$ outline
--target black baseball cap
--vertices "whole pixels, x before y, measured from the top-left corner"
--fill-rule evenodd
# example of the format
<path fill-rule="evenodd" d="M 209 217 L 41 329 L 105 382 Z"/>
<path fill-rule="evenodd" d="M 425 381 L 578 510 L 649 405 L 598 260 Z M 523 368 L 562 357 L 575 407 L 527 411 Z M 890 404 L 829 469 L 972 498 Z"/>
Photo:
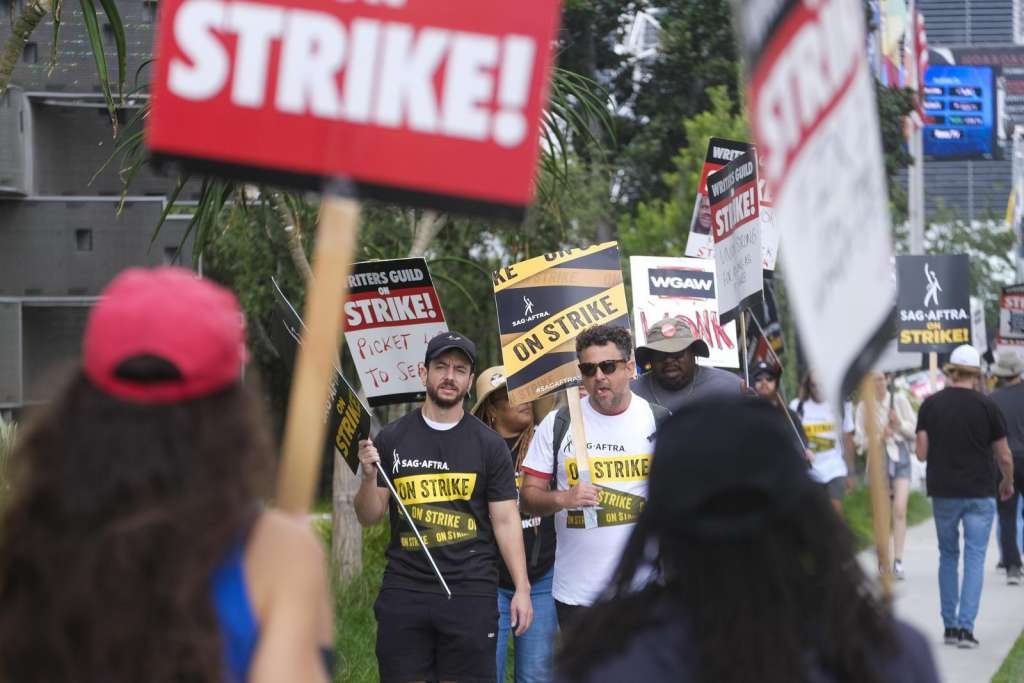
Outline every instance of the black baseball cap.
<path fill-rule="evenodd" d="M 759 376 L 766 375 L 777 381 L 781 374 L 781 368 L 775 364 L 761 359 L 750 368 L 750 377 L 752 381 L 757 379 Z"/>
<path fill-rule="evenodd" d="M 714 397 L 674 414 L 659 429 L 649 480 L 649 498 L 644 513 L 650 526 L 663 532 L 710 540 L 723 540 L 749 537 L 767 526 L 780 515 L 794 510 L 815 487 L 802 454 L 794 447 L 791 427 L 777 409 L 764 401 L 748 397 Z"/>
<path fill-rule="evenodd" d="M 475 345 L 469 338 L 453 330 L 441 333 L 433 337 L 428 343 L 425 355 L 425 363 L 428 363 L 441 354 L 449 350 L 456 349 L 464 353 L 468 358 L 472 366 L 475 367 L 476 358 L 475 357 L 476 350 Z"/>

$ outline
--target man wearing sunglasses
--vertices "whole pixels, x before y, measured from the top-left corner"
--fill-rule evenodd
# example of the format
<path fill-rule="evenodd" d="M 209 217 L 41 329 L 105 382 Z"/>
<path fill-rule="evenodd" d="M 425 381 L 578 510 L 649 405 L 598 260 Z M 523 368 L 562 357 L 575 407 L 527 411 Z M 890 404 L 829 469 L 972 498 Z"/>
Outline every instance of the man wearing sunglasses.
<path fill-rule="evenodd" d="M 743 392 L 740 379 L 731 373 L 713 367 L 697 365 L 697 357 L 710 357 L 710 352 L 706 342 L 696 336 L 688 323 L 677 318 L 667 318 L 652 326 L 647 332 L 647 343 L 636 350 L 637 363 L 642 367 L 650 365 L 650 370 L 632 382 L 632 391 L 648 401 L 662 406 L 674 413 L 685 407 L 717 395 L 738 395 Z"/>
<path fill-rule="evenodd" d="M 580 483 L 575 446 L 569 429 L 567 407 L 549 414 L 538 427 L 522 466 L 524 478 L 519 492 L 522 511 L 539 516 L 555 515 L 556 547 L 552 592 L 560 625 L 563 629 L 580 618 L 581 612 L 594 602 L 610 579 L 646 499 L 648 474 L 658 419 L 668 413 L 631 392 L 629 384 L 635 373 L 630 332 L 622 327 L 598 326 L 584 330 L 575 340 L 578 363 L 587 397 L 581 401 L 592 483 Z M 597 507 L 597 528 L 586 528 L 582 508 Z"/>

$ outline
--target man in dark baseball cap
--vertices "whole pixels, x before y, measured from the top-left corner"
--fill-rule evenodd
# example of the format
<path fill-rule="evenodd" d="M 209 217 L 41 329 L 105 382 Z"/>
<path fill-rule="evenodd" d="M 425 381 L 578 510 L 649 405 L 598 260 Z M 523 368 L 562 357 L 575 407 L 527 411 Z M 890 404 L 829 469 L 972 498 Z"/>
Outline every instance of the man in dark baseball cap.
<path fill-rule="evenodd" d="M 434 336 L 428 343 L 425 355 L 425 363 L 428 364 L 433 360 L 450 350 L 457 350 L 462 352 L 470 362 L 471 369 L 475 367 L 476 357 L 476 348 L 474 343 L 467 337 L 455 331 L 447 331 Z"/>
<path fill-rule="evenodd" d="M 674 413 L 687 406 L 715 395 L 739 395 L 742 390 L 739 378 L 728 372 L 710 366 L 697 364 L 697 357 L 707 358 L 710 354 L 708 344 L 695 334 L 689 323 L 679 318 L 665 318 L 648 329 L 646 335 L 646 343 L 636 348 L 635 355 L 638 367 L 650 369 L 632 382 L 631 391 L 651 402 L 659 404 Z"/>
<path fill-rule="evenodd" d="M 454 330 L 438 334 L 429 341 L 420 375 L 426 390 L 424 406 L 385 426 L 374 438 L 359 442 L 362 481 L 354 502 L 357 517 L 363 526 L 371 526 L 388 516 L 391 531 L 381 589 L 376 602 L 378 676 L 381 681 L 493 681 L 496 677 L 495 638 L 498 628 L 498 554 L 502 558 L 514 590 L 508 608 L 511 629 L 520 637 L 532 621 L 533 609 L 512 458 L 502 437 L 464 409 L 464 400 L 474 380 L 476 346 L 470 339 Z M 434 566 L 447 582 L 442 586 L 416 535 L 392 499 L 378 468 L 390 473 L 397 493 L 417 524 L 421 539 L 431 550 Z"/>

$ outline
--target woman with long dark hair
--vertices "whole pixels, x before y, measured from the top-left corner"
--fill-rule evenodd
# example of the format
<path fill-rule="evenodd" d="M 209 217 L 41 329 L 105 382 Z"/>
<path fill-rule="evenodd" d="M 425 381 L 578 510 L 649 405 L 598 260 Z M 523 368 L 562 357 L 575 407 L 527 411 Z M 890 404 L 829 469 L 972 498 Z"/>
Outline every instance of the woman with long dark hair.
<path fill-rule="evenodd" d="M 0 680 L 12 682 L 79 681 L 117 683 L 328 681 L 322 651 L 331 641 L 331 618 L 322 548 L 304 523 L 260 508 L 272 480 L 273 462 L 262 415 L 251 391 L 239 382 L 245 354 L 241 312 L 232 294 L 181 269 L 130 270 L 115 279 L 91 313 L 84 340 L 82 365 L 59 395 L 22 434 L 13 457 L 12 499 L 0 519 Z"/>
<path fill-rule="evenodd" d="M 927 643 L 919 633 L 893 619 L 889 606 L 869 583 L 857 562 L 852 535 L 832 509 L 825 491 L 808 476 L 806 464 L 792 445 L 792 434 L 775 409 L 762 400 L 718 398 L 672 416 L 658 432 L 648 500 L 605 596 L 567 636 L 558 663 L 559 681 L 614 681 L 738 683 L 755 680 L 767 683 L 936 683 L 937 677 Z"/>

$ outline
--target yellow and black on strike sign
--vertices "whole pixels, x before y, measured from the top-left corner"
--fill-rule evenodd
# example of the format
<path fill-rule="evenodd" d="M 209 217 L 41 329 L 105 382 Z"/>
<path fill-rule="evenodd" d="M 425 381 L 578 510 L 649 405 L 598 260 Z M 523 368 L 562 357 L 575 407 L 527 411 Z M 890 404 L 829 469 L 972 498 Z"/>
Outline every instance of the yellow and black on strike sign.
<path fill-rule="evenodd" d="M 580 382 L 575 351 L 575 338 L 585 329 L 602 323 L 629 328 L 628 312 L 617 243 L 609 243 L 547 254 L 502 268 L 494 273 L 494 288 L 502 350 L 510 401 L 515 404 L 528 402 Z"/>
<path fill-rule="evenodd" d="M 898 350 L 916 352 L 950 352 L 958 346 L 971 343 L 970 273 L 968 257 L 964 255 L 941 255 L 902 255 L 896 257 L 898 284 Z"/>

